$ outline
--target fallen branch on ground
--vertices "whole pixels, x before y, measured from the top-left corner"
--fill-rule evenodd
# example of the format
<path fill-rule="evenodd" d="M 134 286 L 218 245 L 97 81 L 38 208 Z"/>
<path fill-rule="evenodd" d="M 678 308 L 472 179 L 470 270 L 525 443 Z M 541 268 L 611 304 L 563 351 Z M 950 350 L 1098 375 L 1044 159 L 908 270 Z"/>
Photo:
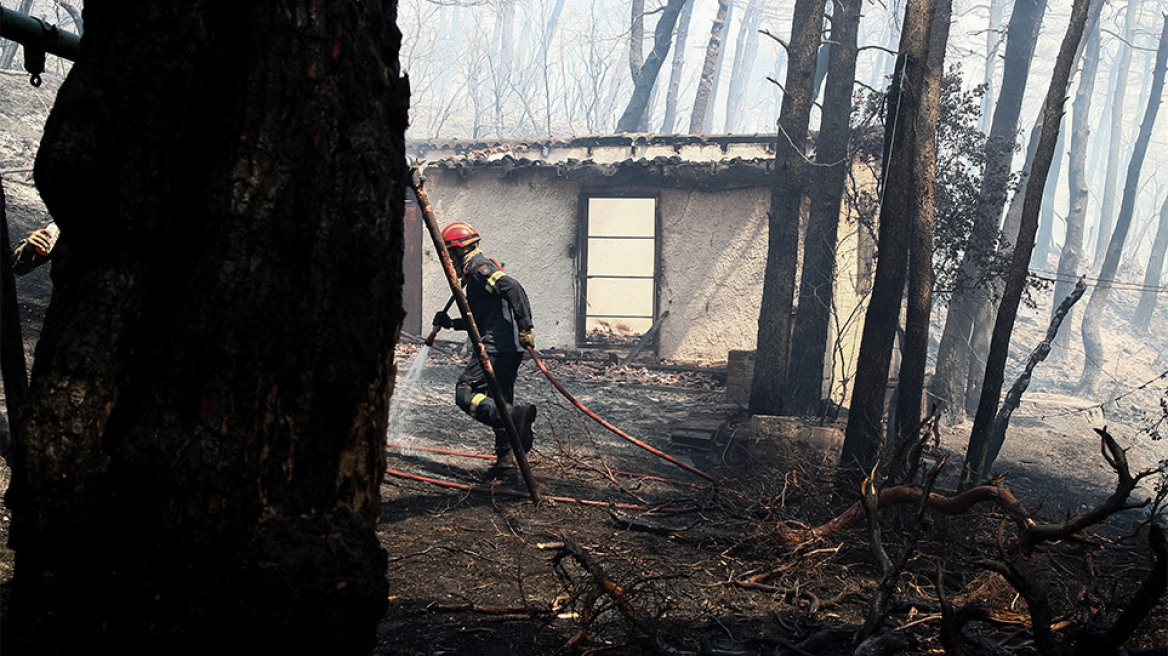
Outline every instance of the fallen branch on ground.
<path fill-rule="evenodd" d="M 938 493 L 928 493 L 927 502 L 930 507 L 948 515 L 959 515 L 980 502 L 993 501 L 1021 527 L 1032 526 L 1034 522 L 1010 490 L 989 484 L 972 488 L 952 497 L 947 497 Z M 840 515 L 815 528 L 805 528 L 785 526 L 779 528 L 779 538 L 790 543 L 801 543 L 817 539 L 850 527 L 864 519 L 865 514 L 862 502 L 858 501 Z M 918 486 L 900 485 L 880 490 L 877 501 L 879 507 L 909 503 L 920 502 L 924 493 Z"/>

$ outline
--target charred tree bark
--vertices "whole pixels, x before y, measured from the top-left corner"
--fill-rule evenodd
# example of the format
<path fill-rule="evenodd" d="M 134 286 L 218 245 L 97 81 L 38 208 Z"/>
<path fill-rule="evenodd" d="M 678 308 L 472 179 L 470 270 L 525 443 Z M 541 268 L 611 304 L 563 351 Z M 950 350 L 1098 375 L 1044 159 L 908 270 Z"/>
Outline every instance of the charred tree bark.
<path fill-rule="evenodd" d="M 977 484 L 984 472 L 991 431 L 998 410 L 1010 340 L 1018 309 L 1029 272 L 1029 265 L 1034 245 L 1043 192 L 1062 119 L 1067 86 L 1087 19 L 1089 0 L 1075 0 L 1066 34 L 1060 48 L 1043 108 L 1043 121 L 1030 179 L 1043 182 L 1026 186 L 1020 226 L 1012 252 L 1011 263 L 994 326 L 984 377 L 981 396 L 967 450 L 961 485 L 966 488 Z"/>
<path fill-rule="evenodd" d="M 862 333 L 853 392 L 841 461 L 845 479 L 855 472 L 856 462 L 865 471 L 870 470 L 882 443 L 884 404 L 893 341 L 898 327 L 909 247 L 909 236 L 919 200 L 918 190 L 927 172 L 921 170 L 922 113 L 931 101 L 922 95 L 926 89 L 939 92 L 939 85 L 934 89 L 926 86 L 931 41 L 930 36 L 937 7 L 936 0 L 910 0 L 906 8 L 893 83 L 889 95 L 885 132 L 879 227 L 877 268 Z"/>
<path fill-rule="evenodd" d="M 1120 207 L 1116 222 L 1099 275 L 1099 282 L 1091 295 L 1084 313 L 1082 324 L 1085 358 L 1084 367 L 1077 391 L 1081 394 L 1088 395 L 1095 393 L 1105 360 L 1104 346 L 1100 329 L 1103 314 L 1117 271 L 1125 240 L 1133 215 L 1140 174 L 1163 94 L 1166 61 L 1168 57 L 1168 17 L 1166 17 L 1157 53 L 1150 94 L 1128 169 Z"/>
<path fill-rule="evenodd" d="M 931 31 L 924 88 L 918 114 L 917 141 L 918 146 L 915 178 L 917 199 L 911 214 L 910 247 L 905 328 L 894 421 L 895 434 L 910 431 L 914 433 L 921 420 L 925 373 L 927 365 L 928 343 L 934 279 L 933 260 L 937 133 L 945 51 L 950 28 L 952 0 L 936 0 L 936 8 Z"/>
<path fill-rule="evenodd" d="M 978 349 L 977 317 L 991 316 L 993 301 L 983 279 L 984 265 L 994 253 L 999 221 L 1005 204 L 1019 114 L 1040 23 L 1045 10 L 1046 0 L 1019 0 L 1015 4 L 1009 24 L 1001 90 L 996 105 L 986 146 L 986 160 L 976 219 L 955 283 L 958 291 L 950 302 L 939 349 L 932 392 L 942 403 L 943 416 L 953 422 L 966 410 L 967 391 L 974 392 L 968 381 L 971 368 L 977 369 L 981 362 L 974 357 Z M 981 335 L 989 334 L 986 325 Z"/>
<path fill-rule="evenodd" d="M 821 0 L 796 0 L 793 14 L 791 37 L 787 49 L 788 61 L 786 81 L 779 120 L 776 148 L 776 164 L 769 215 L 768 251 L 757 336 L 757 352 L 749 406 L 752 414 L 783 415 L 784 386 L 789 365 L 792 313 L 797 268 L 799 226 L 803 192 L 803 180 L 816 53 L 820 40 L 825 3 Z"/>
<path fill-rule="evenodd" d="M 666 94 L 665 112 L 661 132 L 668 134 L 674 133 L 676 124 L 677 103 L 684 64 L 685 48 L 695 0 L 688 0 L 680 13 L 676 30 L 674 54 L 671 66 L 670 80 Z"/>
<path fill-rule="evenodd" d="M 0 443 L 0 456 L 8 459 L 10 446 L 11 433 L 16 427 L 15 422 L 27 396 L 28 380 L 22 331 L 13 270 L 12 246 L 8 226 L 5 195 L 2 178 L 0 181 L 0 286 L 0 359 L 0 373 L 4 388 L 6 417 L 8 418 L 10 435 Z"/>
<path fill-rule="evenodd" d="M 1158 294 L 1156 290 L 1160 287 L 1166 252 L 1168 252 L 1168 198 L 1160 208 L 1158 226 L 1147 265 L 1144 281 L 1144 290 L 1141 294 L 1137 308 L 1133 318 L 1133 326 L 1139 330 L 1144 331 L 1148 330 L 1158 299 Z"/>
<path fill-rule="evenodd" d="M 1099 65 L 1100 47 L 1100 16 L 1103 2 L 1097 2 L 1092 4 L 1086 32 L 1083 61 L 1072 109 L 1070 148 L 1068 155 L 1068 176 L 1069 204 L 1064 241 L 1058 264 L 1057 277 L 1053 293 L 1055 301 L 1052 310 L 1052 318 L 1058 307 L 1058 300 L 1068 296 L 1073 285 L 1072 281 L 1079 276 L 1082 256 L 1083 242 L 1089 198 L 1086 170 L 1088 145 L 1090 134 L 1090 108 Z M 1070 344 L 1069 331 L 1062 331 L 1055 341 L 1057 347 L 1054 352 L 1056 358 L 1062 358 Z M 1072 308 L 1064 320 L 1071 325 L 1074 314 Z"/>
<path fill-rule="evenodd" d="M 654 45 L 641 68 L 640 74 L 635 81 L 633 94 L 617 125 L 617 132 L 634 132 L 642 125 L 654 86 L 661 67 L 671 46 L 673 30 L 682 7 L 688 0 L 669 0 L 657 22 L 655 29 Z"/>
<path fill-rule="evenodd" d="M 809 187 L 810 203 L 808 222 L 804 239 L 803 269 L 792 338 L 791 357 L 785 389 L 784 411 L 791 415 L 811 415 L 819 412 L 823 393 L 823 380 L 834 292 L 838 223 L 845 184 L 852 160 L 849 151 L 850 123 L 858 47 L 858 31 L 862 0 L 834 0 L 831 39 L 834 43 L 824 94 L 823 111 L 816 152 L 816 164 L 809 177 L 816 182 Z"/>
<path fill-rule="evenodd" d="M 38 346 L 8 494 L 16 564 L 3 639 L 4 653 L 369 653 L 386 604 L 385 558 L 376 537 L 394 343 L 401 318 L 400 287 L 408 85 L 399 73 L 395 3 L 251 2 L 240 3 L 93 3 L 86 8 L 87 32 L 80 57 L 58 94 L 36 162 L 36 182 L 47 206 L 72 244 L 70 266 L 58 275 Z"/>

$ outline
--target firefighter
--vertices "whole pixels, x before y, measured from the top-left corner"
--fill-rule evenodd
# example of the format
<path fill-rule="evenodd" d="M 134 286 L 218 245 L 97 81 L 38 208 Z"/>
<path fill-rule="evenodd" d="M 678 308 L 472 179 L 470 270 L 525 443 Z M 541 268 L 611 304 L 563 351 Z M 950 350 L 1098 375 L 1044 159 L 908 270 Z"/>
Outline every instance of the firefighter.
<path fill-rule="evenodd" d="M 484 255 L 480 247 L 481 237 L 472 226 L 464 222 L 455 222 L 444 228 L 442 235 L 457 270 L 461 270 L 467 300 L 497 381 L 510 408 L 511 416 L 525 453 L 531 449 L 533 442 L 533 424 L 537 410 L 535 405 L 527 404 L 512 405 L 516 378 L 527 347 L 534 348 L 534 336 L 531 310 L 526 293 L 518 281 L 506 273 L 498 263 Z M 508 469 L 514 467 L 515 459 L 500 411 L 493 399 L 479 357 L 472 357 L 456 384 L 456 404 L 475 419 L 494 428 L 496 461 L 493 469 Z M 443 310 L 434 315 L 435 328 L 467 329 L 462 319 L 453 319 Z"/>
<path fill-rule="evenodd" d="M 13 272 L 17 275 L 24 275 L 49 261 L 51 257 L 57 259 L 58 252 L 53 250 L 59 239 L 60 231 L 54 220 L 50 217 L 42 226 L 32 232 L 13 249 Z"/>

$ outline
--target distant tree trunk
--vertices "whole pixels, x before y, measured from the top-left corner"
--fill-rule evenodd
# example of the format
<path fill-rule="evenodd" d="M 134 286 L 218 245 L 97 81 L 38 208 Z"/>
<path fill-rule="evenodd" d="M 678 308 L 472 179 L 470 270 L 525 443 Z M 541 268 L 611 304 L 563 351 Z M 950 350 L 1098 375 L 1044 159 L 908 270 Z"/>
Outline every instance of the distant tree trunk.
<path fill-rule="evenodd" d="M 644 0 L 631 0 L 630 5 L 631 9 L 629 47 L 629 60 L 631 79 L 635 81 L 640 76 L 644 58 L 643 52 L 644 36 L 644 17 L 645 5 Z"/>
<path fill-rule="evenodd" d="M 710 132 L 714 130 L 715 113 L 719 91 L 722 87 L 723 76 L 725 69 L 724 63 L 727 51 L 727 40 L 729 36 L 729 27 L 733 21 L 733 14 L 736 8 L 735 0 L 728 0 L 723 32 L 722 41 L 718 50 L 717 60 L 713 70 L 713 75 L 707 100 L 706 112 L 703 120 L 704 132 Z"/>
<path fill-rule="evenodd" d="M 387 603 L 385 555 L 376 536 L 395 338 L 401 319 L 401 253 L 408 87 L 399 72 L 396 3 L 322 3 L 300 0 L 170 4 L 140 1 L 88 4 L 86 41 L 49 114 L 36 164 L 37 187 L 72 248 L 69 268 L 55 272 L 54 291 L 36 350 L 28 404 L 21 416 L 8 496 L 15 567 L 2 637 L 4 653 L 55 654 L 370 653 Z"/>
<path fill-rule="evenodd" d="M 677 118 L 677 104 L 684 64 L 685 48 L 694 5 L 697 0 L 687 0 L 684 5 L 679 18 L 676 30 L 674 56 L 672 61 L 670 78 L 667 90 L 665 111 L 661 131 L 667 134 L 674 134 Z"/>
<path fill-rule="evenodd" d="M 1141 170 L 1163 94 L 1166 59 L 1168 55 L 1168 17 L 1166 17 L 1157 52 L 1150 95 L 1128 169 L 1119 213 L 1099 275 L 1099 281 L 1091 295 L 1084 313 L 1082 324 L 1085 358 L 1084 367 L 1077 391 L 1083 395 L 1090 395 L 1095 393 L 1105 360 L 1104 346 L 1100 328 L 1103 312 L 1112 287 L 1133 214 Z"/>
<path fill-rule="evenodd" d="M 783 415 L 783 391 L 790 356 L 791 326 L 797 268 L 799 227 L 803 193 L 803 178 L 816 51 L 819 45 L 825 4 L 822 0 L 796 0 L 793 12 L 791 35 L 787 48 L 788 64 L 776 143 L 776 169 L 774 173 L 769 216 L 768 249 L 758 327 L 756 360 L 749 407 L 752 414 Z"/>
<path fill-rule="evenodd" d="M 916 435 L 915 429 L 921 420 L 924 383 L 927 361 L 934 278 L 933 259 L 937 134 L 945 52 L 950 28 L 952 9 L 952 0 L 936 0 L 936 8 L 931 30 L 924 87 L 918 112 L 916 134 L 918 148 L 914 174 L 917 198 L 911 217 L 910 242 L 905 328 L 894 421 L 894 436 Z"/>
<path fill-rule="evenodd" d="M 982 327 L 981 334 L 976 330 L 978 317 L 992 316 L 993 300 L 985 284 L 983 266 L 994 252 L 1002 210 L 1005 205 L 1019 115 L 1038 30 L 1047 0 L 1017 0 L 1009 24 L 1002 83 L 985 149 L 986 160 L 974 226 L 955 281 L 957 291 L 950 301 L 938 354 L 932 394 L 943 402 L 943 412 L 950 422 L 959 418 L 965 409 L 966 390 L 974 392 L 969 382 L 971 366 L 977 369 L 982 361 L 975 359 L 979 339 L 988 344 L 988 326 Z"/>
<path fill-rule="evenodd" d="M 711 27 L 711 31 L 699 80 L 689 127 L 690 134 L 700 134 L 705 133 L 708 127 L 706 116 L 709 106 L 713 88 L 715 74 L 722 45 L 723 37 L 730 0 L 718 0 L 718 9 Z"/>
<path fill-rule="evenodd" d="M 1144 280 L 1144 287 L 1133 320 L 1133 326 L 1139 330 L 1145 331 L 1149 328 L 1152 316 L 1156 308 L 1159 294 L 1157 290 L 1160 288 L 1166 253 L 1168 249 L 1168 198 L 1160 207 L 1158 226 L 1149 258 Z"/>
<path fill-rule="evenodd" d="M 991 109 L 994 105 L 997 62 L 999 50 L 1005 37 L 1002 32 L 1004 13 L 1005 0 L 990 0 L 988 11 L 988 22 L 985 34 L 986 39 L 985 48 L 985 65 L 983 79 L 984 93 L 982 97 L 978 129 L 983 132 L 987 131 L 992 114 Z"/>
<path fill-rule="evenodd" d="M 1065 156 L 1065 145 L 1066 125 L 1060 125 L 1059 137 L 1055 147 L 1054 157 L 1044 191 L 1038 233 L 1034 252 L 1032 256 L 1031 266 L 1044 269 L 1048 266 L 1053 239 L 1053 225 L 1055 221 L 1054 206 L 1058 183 L 1061 176 L 1062 162 Z"/>
<path fill-rule="evenodd" d="M 1100 45 L 1100 18 L 1103 2 L 1093 2 L 1088 20 L 1082 67 L 1072 107 L 1071 138 L 1068 156 L 1068 178 L 1069 204 L 1064 241 L 1058 264 L 1057 277 L 1053 293 L 1052 319 L 1061 299 L 1068 296 L 1080 272 L 1083 242 L 1089 198 L 1086 174 L 1086 161 L 1090 132 L 1090 108 L 1099 65 Z M 1059 359 L 1065 356 L 1070 343 L 1069 330 L 1062 330 L 1055 339 L 1054 358 Z M 1073 307 L 1063 321 L 1072 326 Z"/>
<path fill-rule="evenodd" d="M 750 88 L 750 72 L 753 67 L 757 51 L 758 29 L 762 16 L 762 0 L 750 0 L 744 11 L 736 43 L 735 54 L 728 86 L 724 130 L 728 135 L 740 131 L 746 119 L 743 103 L 746 89 Z"/>
<path fill-rule="evenodd" d="M 655 29 L 654 45 L 641 69 L 641 73 L 635 81 L 633 93 L 617 125 L 617 132 L 634 132 L 642 125 L 653 88 L 662 65 L 671 46 L 673 30 L 682 7 L 688 0 L 669 0 L 657 22 Z"/>
<path fill-rule="evenodd" d="M 808 187 L 810 199 L 809 217 L 804 240 L 803 266 L 785 391 L 784 412 L 790 415 L 811 415 L 819 412 L 823 393 L 823 382 L 834 290 L 838 223 L 845 184 L 852 161 L 849 151 L 850 124 L 858 47 L 858 31 L 862 0 L 834 0 L 831 40 L 835 42 L 825 89 L 821 123 L 816 150 L 816 164 L 808 177 L 815 182 Z"/>
<path fill-rule="evenodd" d="M 1137 0 L 1127 0 L 1123 37 L 1120 39 L 1118 59 L 1111 69 L 1114 77 L 1110 107 L 1110 138 L 1108 142 L 1105 176 L 1099 216 L 1094 255 L 1094 268 L 1099 269 L 1109 245 L 1110 236 L 1113 229 L 1117 180 L 1123 152 L 1124 108 L 1132 51 L 1129 43 L 1133 37 L 1137 10 Z"/>
<path fill-rule="evenodd" d="M 1011 336 L 1022 294 L 1027 280 L 1045 184 L 1033 184 L 1026 187 L 1021 223 L 1012 252 L 1005 287 L 994 324 L 992 339 L 987 359 L 981 396 L 967 449 L 961 484 L 962 489 L 968 489 L 981 481 L 991 432 L 998 409 Z M 1031 180 L 1046 182 L 1062 118 L 1067 86 L 1087 19 L 1089 0 L 1075 0 L 1067 30 L 1059 51 L 1043 108 L 1043 121 L 1040 129 L 1040 139 L 1032 166 Z"/>
<path fill-rule="evenodd" d="M 1002 224 L 999 246 L 999 252 L 1005 254 L 1008 260 L 1015 244 L 1021 224 L 1022 211 L 1026 188 L 1029 183 L 1032 166 L 1041 138 L 1041 131 L 1043 118 L 1040 114 L 1030 134 L 1025 152 L 1024 164 L 1018 174 L 1016 191 L 1010 198 Z"/>
<path fill-rule="evenodd" d="M 921 170 L 921 113 L 931 100 L 921 96 L 924 90 L 935 91 L 927 85 L 930 40 L 937 4 L 934 0 L 909 0 L 906 7 L 893 82 L 890 89 L 885 130 L 877 263 L 874 283 L 865 318 L 848 421 L 840 465 L 845 472 L 855 472 L 854 465 L 867 470 L 872 464 L 882 444 L 884 405 L 892 347 L 898 326 L 903 295 L 911 227 L 915 219 L 921 178 L 926 172 Z"/>

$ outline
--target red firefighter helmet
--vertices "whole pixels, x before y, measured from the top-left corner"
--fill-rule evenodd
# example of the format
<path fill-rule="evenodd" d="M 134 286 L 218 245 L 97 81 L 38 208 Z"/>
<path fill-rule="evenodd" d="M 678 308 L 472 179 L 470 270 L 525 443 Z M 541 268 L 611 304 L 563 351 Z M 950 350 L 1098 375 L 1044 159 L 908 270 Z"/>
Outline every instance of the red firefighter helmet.
<path fill-rule="evenodd" d="M 468 247 L 478 242 L 481 238 L 475 229 L 467 223 L 463 222 L 455 222 L 443 229 L 442 236 L 447 247 Z"/>

